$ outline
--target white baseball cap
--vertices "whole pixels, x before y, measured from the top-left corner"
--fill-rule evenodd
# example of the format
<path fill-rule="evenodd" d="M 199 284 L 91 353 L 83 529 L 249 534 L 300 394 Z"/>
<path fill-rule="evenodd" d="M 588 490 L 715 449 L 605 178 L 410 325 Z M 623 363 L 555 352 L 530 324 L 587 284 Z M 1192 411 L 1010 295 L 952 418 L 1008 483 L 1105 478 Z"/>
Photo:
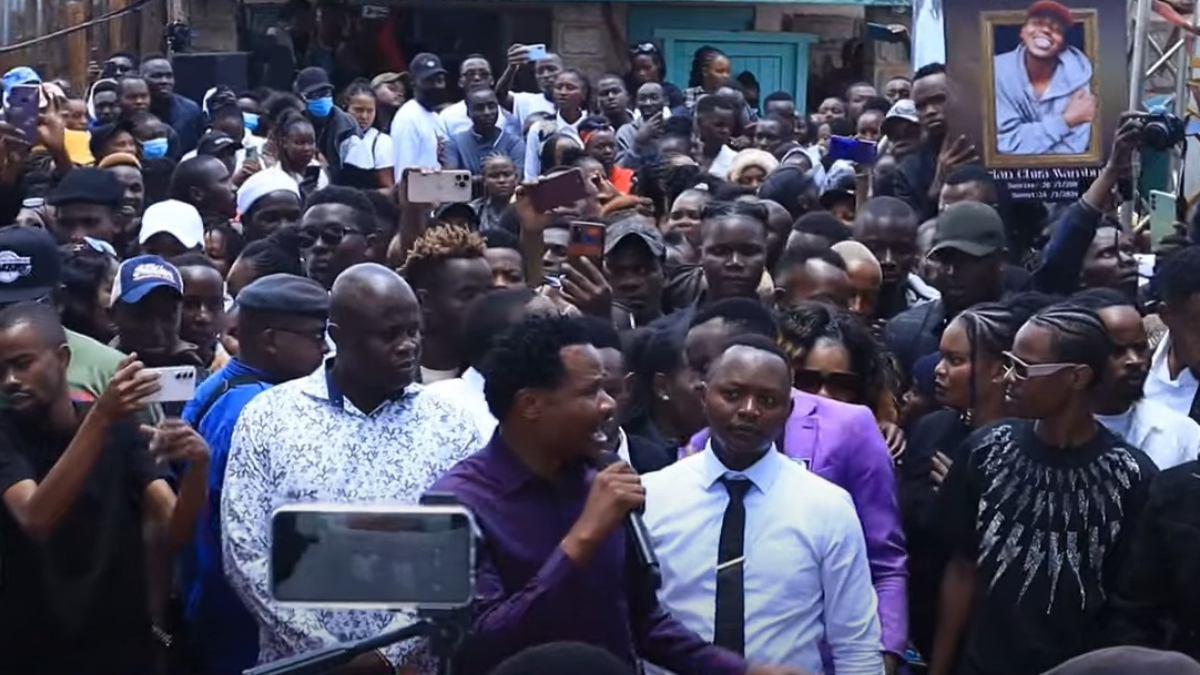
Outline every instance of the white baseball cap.
<path fill-rule="evenodd" d="M 144 212 L 138 238 L 139 244 L 144 244 L 153 236 L 160 233 L 168 233 L 178 240 L 185 248 L 192 249 L 202 245 L 204 237 L 204 228 L 201 216 L 194 206 L 178 200 L 167 200 L 150 205 Z"/>

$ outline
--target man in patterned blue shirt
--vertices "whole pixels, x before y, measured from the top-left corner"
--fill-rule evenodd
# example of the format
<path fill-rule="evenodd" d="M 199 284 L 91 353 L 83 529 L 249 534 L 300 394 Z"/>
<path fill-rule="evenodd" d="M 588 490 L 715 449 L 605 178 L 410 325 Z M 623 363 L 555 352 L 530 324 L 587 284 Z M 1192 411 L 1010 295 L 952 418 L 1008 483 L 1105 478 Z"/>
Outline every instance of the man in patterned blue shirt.
<path fill-rule="evenodd" d="M 334 282 L 331 293 L 329 332 L 338 354 L 312 375 L 264 391 L 246 406 L 234 429 L 221 502 L 221 529 L 226 578 L 258 622 L 260 633 L 259 662 L 284 658 L 335 644 L 369 637 L 412 623 L 415 617 L 404 613 L 320 610 L 280 606 L 272 597 L 269 584 L 270 516 L 274 509 L 285 503 L 306 502 L 415 504 L 436 478 L 482 445 L 476 426 L 463 408 L 413 382 L 420 355 L 421 314 L 414 291 L 398 274 L 380 265 L 366 262 L 346 269 Z M 433 662 L 422 642 L 399 645 L 364 655 L 353 664 L 364 672 L 386 673 L 407 665 L 429 673 Z"/>
<path fill-rule="evenodd" d="M 186 593 L 185 613 L 195 654 L 204 660 L 204 671 L 215 675 L 239 673 L 255 665 L 258 655 L 257 623 L 225 580 L 221 554 L 220 508 L 222 489 L 234 427 L 243 409 L 254 397 L 278 384 L 308 375 L 318 368 L 326 351 L 325 332 L 330 300 L 326 288 L 314 280 L 288 274 L 272 274 L 246 285 L 238 297 L 239 355 L 199 385 L 195 398 L 183 409 L 183 418 L 204 437 L 212 449 L 207 508 L 198 524 L 198 533 L 182 560 Z"/>

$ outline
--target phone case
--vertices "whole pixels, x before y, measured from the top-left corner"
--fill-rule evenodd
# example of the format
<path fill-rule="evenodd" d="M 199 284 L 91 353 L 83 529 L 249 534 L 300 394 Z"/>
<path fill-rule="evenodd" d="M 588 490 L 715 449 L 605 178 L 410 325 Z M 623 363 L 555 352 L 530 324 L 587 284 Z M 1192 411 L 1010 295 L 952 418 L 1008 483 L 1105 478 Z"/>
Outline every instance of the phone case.
<path fill-rule="evenodd" d="M 531 201 L 535 208 L 543 214 L 556 208 L 574 205 L 578 200 L 583 199 L 588 195 L 582 172 L 578 169 L 574 170 L 543 179 L 532 188 Z"/>
<path fill-rule="evenodd" d="M 175 367 L 153 368 L 146 369 L 159 375 L 160 391 L 148 398 L 145 402 L 186 402 L 194 398 L 196 386 L 196 369 L 189 366 L 179 366 Z"/>
<path fill-rule="evenodd" d="M 1176 219 L 1176 196 L 1170 193 L 1152 189 L 1149 196 L 1150 218 L 1150 232 L 1152 242 L 1156 245 L 1161 242 L 1163 238 L 1173 233 Z"/>
<path fill-rule="evenodd" d="M 455 170 L 426 174 L 411 170 L 407 175 L 408 184 L 407 197 L 411 203 L 431 204 L 438 203 L 463 203 L 471 201 L 471 171 Z"/>
<path fill-rule="evenodd" d="M 605 228 L 602 224 L 588 223 L 573 223 L 570 227 L 570 235 L 568 245 L 568 258 L 589 258 L 598 263 L 602 259 L 605 240 Z"/>
<path fill-rule="evenodd" d="M 529 45 L 527 49 L 527 56 L 530 61 L 535 61 L 544 60 L 547 55 L 547 50 L 545 44 L 536 44 L 532 45 Z"/>

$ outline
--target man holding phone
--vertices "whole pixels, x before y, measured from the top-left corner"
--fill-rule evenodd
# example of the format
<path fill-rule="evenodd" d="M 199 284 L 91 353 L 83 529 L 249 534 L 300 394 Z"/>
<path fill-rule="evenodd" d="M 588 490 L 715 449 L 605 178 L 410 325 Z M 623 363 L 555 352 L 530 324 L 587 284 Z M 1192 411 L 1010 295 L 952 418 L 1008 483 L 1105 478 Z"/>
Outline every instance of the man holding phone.
<path fill-rule="evenodd" d="M 122 360 L 114 377 L 89 409 L 71 400 L 67 372 L 72 350 L 54 307 L 26 302 L 0 311 L 0 372 L 10 407 L 0 412 L 0 486 L 4 507 L 0 515 L 5 532 L 0 573 L 0 628 L 6 637 L 5 664 L 17 672 L 151 672 L 160 628 L 152 626 L 148 598 L 147 542 L 143 531 L 169 533 L 169 556 L 190 539 L 207 490 L 208 446 L 189 426 L 176 419 L 140 429 L 131 418 L 159 388 L 158 378 L 133 355 Z M 165 480 L 167 462 L 188 466 L 175 493 Z"/>

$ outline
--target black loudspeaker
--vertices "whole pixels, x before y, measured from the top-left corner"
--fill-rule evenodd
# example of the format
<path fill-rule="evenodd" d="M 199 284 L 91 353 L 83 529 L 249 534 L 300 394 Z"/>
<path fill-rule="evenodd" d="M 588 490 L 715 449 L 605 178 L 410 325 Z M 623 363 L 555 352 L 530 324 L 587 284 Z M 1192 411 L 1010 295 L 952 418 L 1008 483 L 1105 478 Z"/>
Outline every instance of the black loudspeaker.
<path fill-rule="evenodd" d="M 223 52 L 219 53 L 179 53 L 172 56 L 175 78 L 175 92 L 201 104 L 205 93 L 211 88 L 219 84 L 226 85 L 238 92 L 248 89 L 250 60 L 247 52 Z"/>

